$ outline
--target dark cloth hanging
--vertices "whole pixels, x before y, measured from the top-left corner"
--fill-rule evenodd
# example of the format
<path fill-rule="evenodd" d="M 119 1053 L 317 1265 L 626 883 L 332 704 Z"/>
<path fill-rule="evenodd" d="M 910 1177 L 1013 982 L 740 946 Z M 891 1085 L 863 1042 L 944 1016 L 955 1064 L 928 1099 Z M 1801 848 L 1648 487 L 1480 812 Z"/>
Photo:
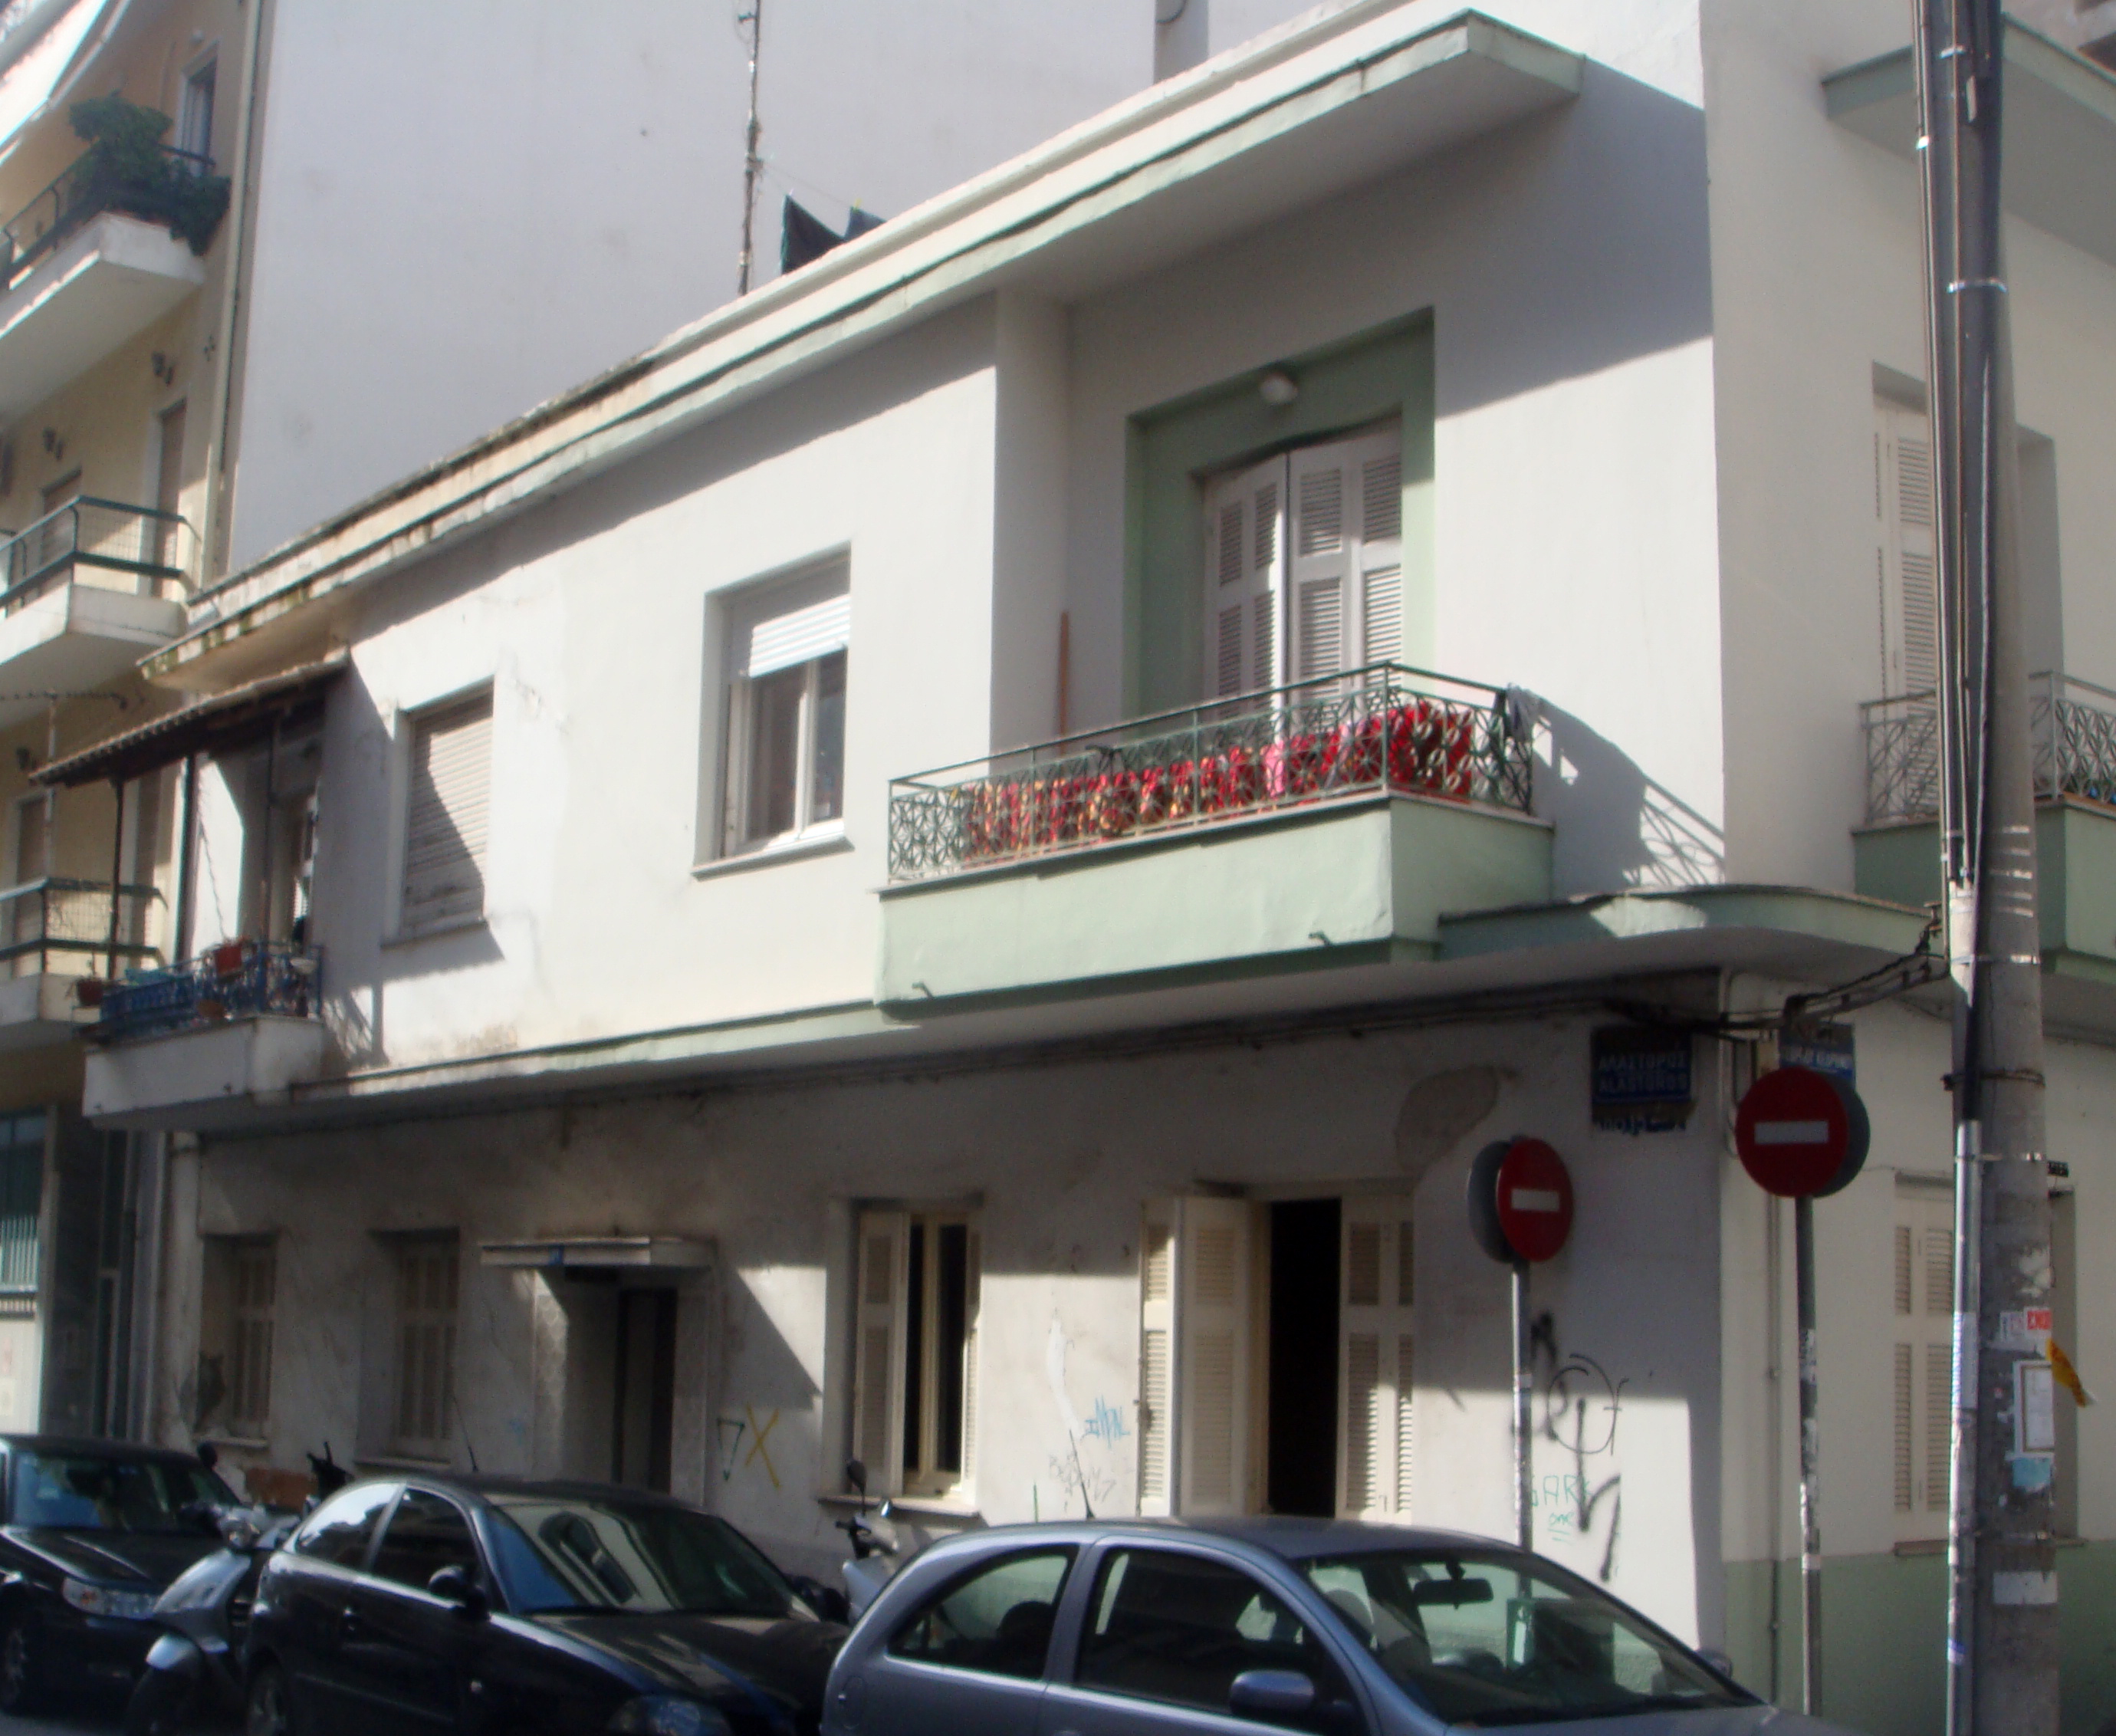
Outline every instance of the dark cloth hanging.
<path fill-rule="evenodd" d="M 832 249 L 879 226 L 884 219 L 854 206 L 849 213 L 846 231 L 841 235 L 789 196 L 784 200 L 780 261 L 782 272 L 792 272 L 818 258 Z"/>

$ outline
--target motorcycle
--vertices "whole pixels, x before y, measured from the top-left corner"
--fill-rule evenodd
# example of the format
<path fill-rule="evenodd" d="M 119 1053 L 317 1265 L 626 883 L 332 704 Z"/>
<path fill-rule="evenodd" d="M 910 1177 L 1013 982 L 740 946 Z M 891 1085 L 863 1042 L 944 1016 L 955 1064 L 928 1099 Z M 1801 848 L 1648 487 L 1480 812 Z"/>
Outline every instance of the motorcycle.
<path fill-rule="evenodd" d="M 845 1467 L 847 1479 L 861 1499 L 854 1514 L 835 1524 L 847 1533 L 853 1558 L 840 1564 L 849 1619 L 856 1621 L 896 1570 L 886 1559 L 898 1554 L 895 1545 L 880 1540 L 867 1522 L 867 1470 L 862 1462 L 853 1458 Z M 879 1503 L 878 1516 L 884 1519 L 893 1518 L 893 1504 L 886 1497 Z"/>
<path fill-rule="evenodd" d="M 284 1543 L 304 1516 L 258 1506 L 220 1509 L 215 1515 L 224 1546 L 195 1563 L 170 1585 L 157 1600 L 152 1615 L 166 1630 L 154 1641 L 126 1711 L 126 1736 L 171 1736 L 206 1704 L 234 1711 L 243 1707 L 242 1646 L 256 1583 L 265 1559 Z M 334 1463 L 327 1442 L 324 1455 L 307 1454 L 318 1492 L 306 1504 L 309 1509 L 350 1480 L 350 1473 Z"/>

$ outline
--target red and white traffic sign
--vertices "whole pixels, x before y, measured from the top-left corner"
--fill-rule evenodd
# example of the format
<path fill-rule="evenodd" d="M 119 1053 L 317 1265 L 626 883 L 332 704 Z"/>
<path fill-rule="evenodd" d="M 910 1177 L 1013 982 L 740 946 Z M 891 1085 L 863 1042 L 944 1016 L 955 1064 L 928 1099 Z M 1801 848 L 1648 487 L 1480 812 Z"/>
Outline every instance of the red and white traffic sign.
<path fill-rule="evenodd" d="M 1762 1075 L 1743 1097 L 1736 1117 L 1736 1149 L 1748 1174 L 1766 1191 L 1787 1198 L 1828 1194 L 1849 1181 L 1863 1159 L 1868 1132 L 1864 1113 L 1848 1087 L 1813 1069 L 1794 1066 L 1779 1067 Z"/>
<path fill-rule="evenodd" d="M 1519 1258 L 1534 1263 L 1549 1260 L 1563 1248 L 1575 1214 L 1573 1190 L 1566 1167 L 1555 1150 L 1543 1140 L 1523 1136 L 1511 1142 L 1498 1167 L 1495 1186 L 1497 1216 L 1506 1241 Z"/>

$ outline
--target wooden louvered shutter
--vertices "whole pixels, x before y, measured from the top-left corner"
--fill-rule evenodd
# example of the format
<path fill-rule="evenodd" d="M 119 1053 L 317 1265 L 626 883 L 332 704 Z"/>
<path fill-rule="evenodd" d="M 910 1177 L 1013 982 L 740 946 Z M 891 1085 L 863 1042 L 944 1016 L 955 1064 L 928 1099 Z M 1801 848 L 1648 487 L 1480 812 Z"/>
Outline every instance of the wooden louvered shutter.
<path fill-rule="evenodd" d="M 1284 569 L 1286 462 L 1278 458 L 1216 481 L 1207 493 L 1207 558 L 1203 597 L 1204 648 L 1203 693 L 1213 699 L 1279 685 L 1282 576 Z"/>
<path fill-rule="evenodd" d="M 876 1493 L 893 1492 L 901 1486 L 903 1449 L 903 1370 L 905 1365 L 904 1321 L 909 1241 L 908 1213 L 891 1211 L 868 1211 L 858 1215 L 856 1282 L 853 1452 L 867 1467 L 869 1488 Z"/>
<path fill-rule="evenodd" d="M 1238 1513 L 1247 1508 L 1249 1418 L 1249 1206 L 1240 1200 L 1193 1198 L 1180 1202 L 1175 1282 L 1177 1301 L 1176 1416 L 1178 1513 L 1193 1516 Z"/>
<path fill-rule="evenodd" d="M 1878 406 L 1874 444 L 1877 578 L 1883 633 L 1883 693 L 1889 696 L 1930 692 L 1937 687 L 1939 665 L 1937 575 L 1934 450 L 1929 420 L 1916 411 L 1883 403 Z"/>
<path fill-rule="evenodd" d="M 1296 451 L 1291 456 L 1289 587 L 1294 633 L 1293 679 L 1321 679 L 1369 663 L 1400 660 L 1403 647 L 1401 439 L 1400 426 L 1392 425 L 1367 434 Z"/>
<path fill-rule="evenodd" d="M 490 691 L 419 717 L 414 721 L 401 923 L 407 931 L 481 916 L 484 912 L 492 733 L 492 697 Z"/>
<path fill-rule="evenodd" d="M 1139 1512 L 1148 1515 L 1166 1515 L 1172 1512 L 1171 1448 L 1175 1319 L 1174 1285 L 1176 1209 L 1171 1201 L 1149 1204 L 1143 1222 L 1140 1264 L 1141 1304 L 1138 1486 Z"/>
<path fill-rule="evenodd" d="M 1338 1508 L 1341 1516 L 1401 1518 L 1407 1514 L 1410 1494 L 1414 1250 L 1410 1200 L 1398 1197 L 1349 1197 L 1343 1201 L 1341 1259 L 1339 1386 L 1343 1409 L 1339 1434 Z"/>

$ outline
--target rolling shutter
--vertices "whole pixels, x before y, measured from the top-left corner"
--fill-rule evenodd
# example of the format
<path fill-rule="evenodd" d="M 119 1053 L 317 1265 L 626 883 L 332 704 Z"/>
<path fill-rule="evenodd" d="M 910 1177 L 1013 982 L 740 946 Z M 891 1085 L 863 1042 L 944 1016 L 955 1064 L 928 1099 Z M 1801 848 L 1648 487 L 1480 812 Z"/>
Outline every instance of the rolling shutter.
<path fill-rule="evenodd" d="M 1178 1301 L 1175 1425 L 1177 1512 L 1191 1516 L 1240 1513 L 1247 1508 L 1249 1420 L 1249 1206 L 1240 1200 L 1191 1198 L 1180 1202 L 1175 1280 Z"/>
<path fill-rule="evenodd" d="M 401 925 L 407 930 L 481 916 L 484 912 L 491 754 L 492 697 L 490 691 L 419 717 L 414 722 Z"/>
<path fill-rule="evenodd" d="M 904 1365 L 904 1301 L 908 1275 L 909 1227 L 908 1213 L 891 1211 L 869 1211 L 859 1214 L 856 1287 L 853 1450 L 868 1468 L 870 1489 L 878 1493 L 895 1490 L 900 1485 L 903 1458 L 902 1370 Z"/>
<path fill-rule="evenodd" d="M 1411 1487 L 1414 1251 L 1410 1202 L 1406 1197 L 1354 1197 L 1343 1200 L 1341 1259 L 1339 1387 L 1344 1408 L 1339 1434 L 1338 1510 L 1346 1517 L 1401 1517 L 1408 1513 Z"/>
<path fill-rule="evenodd" d="M 731 678 L 752 679 L 812 661 L 849 647 L 850 621 L 849 570 L 839 563 L 826 571 L 788 584 L 774 584 L 760 596 L 745 599 L 734 609 L 729 643 Z"/>
<path fill-rule="evenodd" d="M 1279 624 L 1285 550 L 1284 519 L 1287 467 L 1282 457 L 1220 480 L 1208 490 L 1207 503 L 1207 555 L 1203 618 L 1205 625 L 1203 692 L 1208 698 L 1222 698 L 1279 684 L 1281 635 Z"/>
<path fill-rule="evenodd" d="M 1939 668 L 1937 577 L 1934 449 L 1929 420 L 1916 411 L 1884 403 L 1876 406 L 1874 500 L 1877 517 L 1876 567 L 1883 635 L 1882 664 L 1883 693 L 1891 697 L 1935 689 Z"/>

